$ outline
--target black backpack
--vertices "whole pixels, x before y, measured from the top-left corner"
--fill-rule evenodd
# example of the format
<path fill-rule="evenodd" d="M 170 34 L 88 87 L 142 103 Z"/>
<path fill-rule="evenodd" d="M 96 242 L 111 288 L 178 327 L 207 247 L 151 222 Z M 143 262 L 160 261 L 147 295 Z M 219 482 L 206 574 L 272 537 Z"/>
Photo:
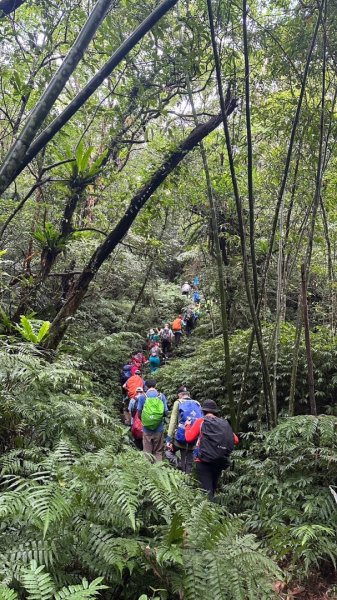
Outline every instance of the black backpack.
<path fill-rule="evenodd" d="M 228 422 L 226 420 L 216 417 L 205 417 L 203 424 L 202 422 L 198 457 L 204 462 L 208 462 L 221 461 L 228 462 L 228 458 L 234 448 L 234 437 L 232 429 Z"/>

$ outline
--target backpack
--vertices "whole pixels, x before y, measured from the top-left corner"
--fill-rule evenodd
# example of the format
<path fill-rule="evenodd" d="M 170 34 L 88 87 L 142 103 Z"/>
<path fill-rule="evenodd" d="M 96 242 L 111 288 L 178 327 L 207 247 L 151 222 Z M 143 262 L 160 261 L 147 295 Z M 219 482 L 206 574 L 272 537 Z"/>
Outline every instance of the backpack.
<path fill-rule="evenodd" d="M 151 430 L 155 430 L 161 423 L 163 419 L 165 409 L 163 401 L 160 395 L 154 397 L 150 397 L 146 395 L 146 399 L 144 405 L 141 416 L 142 425 Z"/>
<path fill-rule="evenodd" d="M 165 327 L 162 331 L 161 336 L 162 340 L 169 340 L 171 339 L 170 330 L 166 328 Z"/>
<path fill-rule="evenodd" d="M 194 319 L 194 316 L 192 311 L 188 311 L 185 316 L 185 322 L 188 323 L 192 323 Z"/>
<path fill-rule="evenodd" d="M 122 369 L 120 375 L 121 383 L 124 384 L 131 376 L 131 366 L 129 365 L 124 365 Z"/>
<path fill-rule="evenodd" d="M 131 429 L 131 433 L 133 437 L 133 438 L 137 440 L 142 439 L 143 435 L 143 427 L 137 411 L 133 419 L 133 423 Z"/>
<path fill-rule="evenodd" d="M 198 457 L 205 462 L 212 462 L 222 460 L 226 462 L 234 447 L 234 437 L 232 429 L 228 422 L 226 420 L 216 417 L 205 417 L 204 421 L 201 427 L 201 432 L 198 451 Z"/>
<path fill-rule="evenodd" d="M 188 398 L 179 402 L 179 422 L 176 433 L 175 438 L 177 442 L 181 443 L 186 444 L 185 431 L 185 424 L 187 419 L 190 418 L 192 423 L 197 419 L 203 416 L 200 404 L 196 401 Z"/>
<path fill-rule="evenodd" d="M 172 326 L 173 331 L 181 331 L 182 327 L 182 323 L 181 319 L 178 318 L 173 321 Z"/>

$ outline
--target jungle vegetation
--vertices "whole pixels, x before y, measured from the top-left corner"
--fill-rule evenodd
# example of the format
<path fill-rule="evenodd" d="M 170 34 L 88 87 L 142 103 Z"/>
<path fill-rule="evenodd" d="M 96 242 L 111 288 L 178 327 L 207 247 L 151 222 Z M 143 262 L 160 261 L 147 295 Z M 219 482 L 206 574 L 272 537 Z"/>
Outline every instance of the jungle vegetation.
<path fill-rule="evenodd" d="M 160 4 L 152 0 L 0 0 L 0 600 L 94 599 L 149 600 L 258 600 L 278 598 L 336 598 L 337 499 L 337 295 L 336 270 L 337 236 L 336 172 L 337 162 L 337 4 L 332 0 L 163 0 Z M 196 399 L 216 399 L 240 438 L 233 469 L 225 472 L 216 504 L 208 502 L 193 480 L 165 464 L 151 463 L 133 446 L 128 430 L 121 424 L 119 371 L 132 352 L 143 346 L 147 330 L 171 320 L 183 309 L 180 284 L 200 275 L 203 315 L 196 330 L 158 373 L 158 384 L 173 404 L 178 386 L 186 384 Z"/>

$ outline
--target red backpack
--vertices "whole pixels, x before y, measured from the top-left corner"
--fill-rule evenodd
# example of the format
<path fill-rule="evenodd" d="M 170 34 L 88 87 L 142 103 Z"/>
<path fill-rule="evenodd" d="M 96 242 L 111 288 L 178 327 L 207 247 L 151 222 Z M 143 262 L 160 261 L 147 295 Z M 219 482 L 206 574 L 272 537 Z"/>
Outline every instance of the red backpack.
<path fill-rule="evenodd" d="M 138 410 L 133 418 L 133 423 L 131 429 L 131 433 L 133 437 L 133 438 L 137 440 L 142 439 L 143 435 L 143 426 L 141 421 L 139 417 Z"/>

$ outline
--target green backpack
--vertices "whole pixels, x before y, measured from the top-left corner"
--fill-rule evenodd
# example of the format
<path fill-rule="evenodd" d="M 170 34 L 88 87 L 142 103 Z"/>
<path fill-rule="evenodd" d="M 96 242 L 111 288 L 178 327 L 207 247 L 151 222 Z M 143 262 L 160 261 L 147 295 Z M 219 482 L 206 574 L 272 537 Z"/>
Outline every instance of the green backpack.
<path fill-rule="evenodd" d="M 160 395 L 159 396 L 153 397 L 146 396 L 146 398 L 143 409 L 141 415 L 141 420 L 143 425 L 149 429 L 154 430 L 159 426 L 163 419 L 164 411 L 164 404 L 162 399 Z"/>

